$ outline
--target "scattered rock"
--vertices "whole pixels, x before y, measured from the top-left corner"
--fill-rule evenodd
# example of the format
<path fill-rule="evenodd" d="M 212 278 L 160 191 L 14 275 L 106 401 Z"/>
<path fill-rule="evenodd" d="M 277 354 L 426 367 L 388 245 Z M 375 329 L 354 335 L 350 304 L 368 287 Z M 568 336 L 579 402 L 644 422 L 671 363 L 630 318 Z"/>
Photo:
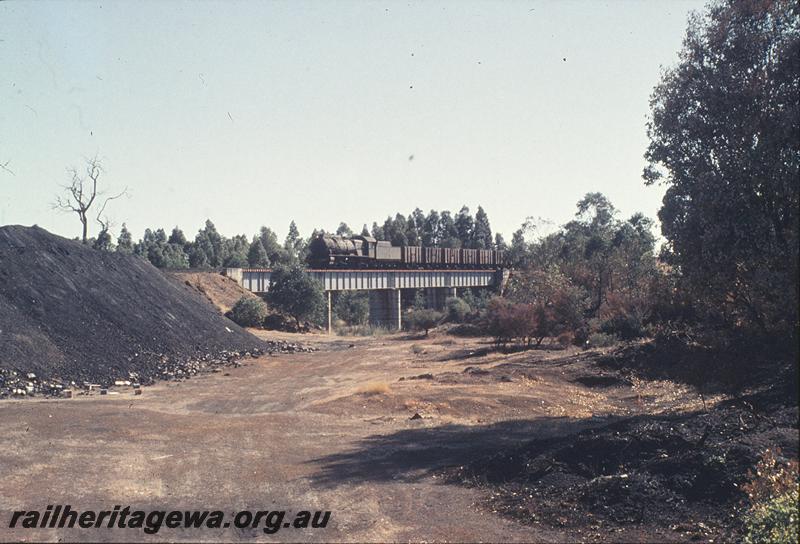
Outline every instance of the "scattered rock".
<path fill-rule="evenodd" d="M 574 381 L 588 387 L 595 387 L 599 388 L 619 386 L 625 385 L 630 387 L 632 384 L 630 380 L 611 375 L 587 375 L 578 377 Z"/>

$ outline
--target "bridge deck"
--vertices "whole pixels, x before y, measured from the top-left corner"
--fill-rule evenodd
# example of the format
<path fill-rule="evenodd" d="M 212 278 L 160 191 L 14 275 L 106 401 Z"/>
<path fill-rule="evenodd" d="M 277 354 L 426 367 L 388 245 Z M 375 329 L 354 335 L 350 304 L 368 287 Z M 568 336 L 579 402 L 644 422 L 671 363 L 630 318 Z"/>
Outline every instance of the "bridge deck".
<path fill-rule="evenodd" d="M 399 289 L 459 287 L 487 287 L 502 283 L 502 270 L 398 270 L 392 269 L 380 270 L 308 269 L 309 274 L 321 283 L 325 291 Z M 272 269 L 229 269 L 224 272 L 245 288 L 256 293 L 263 293 L 268 291 Z"/>

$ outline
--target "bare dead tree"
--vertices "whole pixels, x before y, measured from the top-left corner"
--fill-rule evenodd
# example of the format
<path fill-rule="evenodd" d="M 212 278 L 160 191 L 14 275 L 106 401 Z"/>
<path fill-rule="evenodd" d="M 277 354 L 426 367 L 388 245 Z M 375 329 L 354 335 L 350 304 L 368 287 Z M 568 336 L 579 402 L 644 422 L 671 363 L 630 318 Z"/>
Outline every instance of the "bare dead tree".
<path fill-rule="evenodd" d="M 123 192 L 119 194 L 105 199 L 96 216 L 96 221 L 100 226 L 102 231 L 109 231 L 113 224 L 112 220 L 107 216 L 102 216 L 109 201 L 122 196 L 127 192 L 127 187 Z"/>
<path fill-rule="evenodd" d="M 118 194 L 105 197 L 105 192 L 98 190 L 99 179 L 103 171 L 100 161 L 96 156 L 86 161 L 85 174 L 80 174 L 76 168 L 67 169 L 72 178 L 70 184 L 64 185 L 65 196 L 56 196 L 56 201 L 52 204 L 53 209 L 77 214 L 82 224 L 82 243 L 87 243 L 88 215 L 91 207 L 102 198 L 103 203 L 97 215 L 97 220 L 105 230 L 110 226 L 110 220 L 106 217 L 104 221 L 100 219 L 109 201 L 119 198 L 127 193 L 127 187 Z"/>
<path fill-rule="evenodd" d="M 10 160 L 8 160 L 4 163 L 0 163 L 0 169 L 1 169 L 11 174 L 12 176 L 15 175 L 13 171 L 7 167 L 10 162 Z"/>

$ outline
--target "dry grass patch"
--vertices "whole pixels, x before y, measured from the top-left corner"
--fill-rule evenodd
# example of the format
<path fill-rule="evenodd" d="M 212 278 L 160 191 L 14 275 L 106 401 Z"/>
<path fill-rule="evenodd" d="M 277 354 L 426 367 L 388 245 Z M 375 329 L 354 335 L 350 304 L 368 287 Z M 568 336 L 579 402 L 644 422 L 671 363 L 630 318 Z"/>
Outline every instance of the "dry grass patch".
<path fill-rule="evenodd" d="M 390 387 L 388 383 L 384 382 L 370 382 L 360 386 L 356 389 L 356 393 L 360 394 L 371 395 L 388 394 L 390 391 Z"/>

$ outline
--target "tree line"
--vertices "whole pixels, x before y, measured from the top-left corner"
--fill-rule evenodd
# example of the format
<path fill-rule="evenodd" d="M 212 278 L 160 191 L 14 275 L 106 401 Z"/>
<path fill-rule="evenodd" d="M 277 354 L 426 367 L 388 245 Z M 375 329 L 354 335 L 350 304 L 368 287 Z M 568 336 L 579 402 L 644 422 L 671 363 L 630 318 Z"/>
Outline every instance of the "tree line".
<path fill-rule="evenodd" d="M 370 230 L 365 223 L 360 234 L 371 236 L 379 240 L 389 241 L 396 246 L 407 246 L 405 245 L 432 247 L 486 249 L 505 249 L 505 243 L 501 234 L 493 236 L 488 216 L 480 204 L 474 216 L 465 204 L 455 215 L 448 210 L 430 210 L 427 215 L 418 207 L 407 216 L 399 213 L 393 217 L 388 216 L 383 223 L 373 222 Z M 335 234 L 352 237 L 353 232 L 345 223 L 341 223 Z"/>
<path fill-rule="evenodd" d="M 187 238 L 183 230 L 176 226 L 168 233 L 164 228 L 146 229 L 142 237 L 137 241 L 124 223 L 115 244 L 106 223 L 96 238 L 88 238 L 85 243 L 92 245 L 95 249 L 133 254 L 146 259 L 156 267 L 166 269 L 210 269 L 224 267 L 265 267 L 304 264 L 307 256 L 307 249 L 311 240 L 327 230 L 315 228 L 308 238 L 302 237 L 295 222 L 290 223 L 287 236 L 282 242 L 271 228 L 262 226 L 259 232 L 250 238 L 243 234 L 226 237 L 219 232 L 210 218 L 192 239 Z M 380 225 L 374 221 L 371 231 L 365 224 L 360 234 L 371 236 L 377 239 L 390 241 L 394 245 L 417 245 L 455 248 L 506 249 L 506 245 L 500 233 L 493 237 L 488 216 L 480 205 L 474 217 L 467 206 L 463 206 L 455 218 L 448 210 L 440 211 L 432 210 L 426 215 L 418 208 L 407 216 L 400 213 L 389 217 Z M 354 232 L 342 221 L 332 235 L 353 236 Z"/>

